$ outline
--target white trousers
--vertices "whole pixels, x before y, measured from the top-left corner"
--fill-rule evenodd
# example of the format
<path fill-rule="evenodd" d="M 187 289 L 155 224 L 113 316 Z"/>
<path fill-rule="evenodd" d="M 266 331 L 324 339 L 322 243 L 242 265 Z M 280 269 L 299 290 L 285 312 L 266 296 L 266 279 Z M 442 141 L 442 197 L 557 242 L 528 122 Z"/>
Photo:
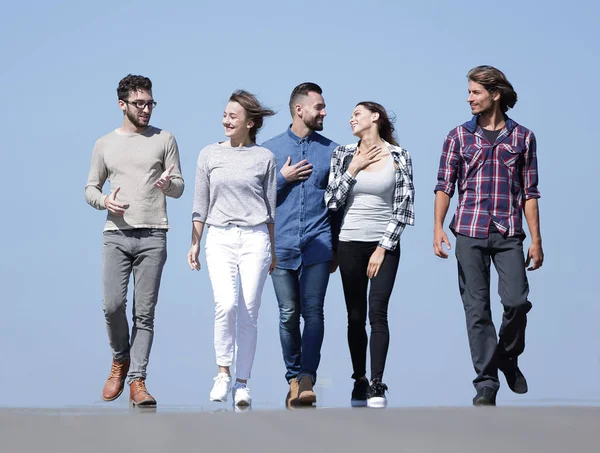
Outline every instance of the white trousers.
<path fill-rule="evenodd" d="M 257 319 L 261 301 L 261 297 L 271 261 L 271 247 L 269 234 L 266 224 L 252 227 L 229 226 L 225 227 L 209 226 L 205 247 L 207 264 L 213 290 L 215 305 L 214 342 L 217 366 L 233 366 L 235 356 L 235 375 L 237 379 L 246 380 L 250 378 L 257 344 Z"/>

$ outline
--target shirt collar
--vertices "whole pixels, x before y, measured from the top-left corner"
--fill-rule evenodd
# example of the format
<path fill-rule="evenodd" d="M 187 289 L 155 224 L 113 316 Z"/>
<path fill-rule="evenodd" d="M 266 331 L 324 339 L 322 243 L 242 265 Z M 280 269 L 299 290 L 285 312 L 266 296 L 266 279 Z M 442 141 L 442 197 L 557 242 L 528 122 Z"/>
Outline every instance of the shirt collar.
<path fill-rule="evenodd" d="M 382 140 L 387 147 L 387 148 L 390 152 L 392 154 L 400 155 L 399 147 L 397 147 L 393 145 L 382 139 Z M 347 148 L 348 148 L 353 152 L 357 149 L 360 144 L 360 140 L 357 142 L 347 146 Z"/>
<path fill-rule="evenodd" d="M 478 126 L 477 121 L 479 115 L 474 115 L 471 120 L 462 125 L 470 132 L 474 134 L 477 130 Z M 518 125 L 510 118 L 506 115 L 504 115 L 505 123 L 505 127 L 509 135 L 514 128 Z"/>
<path fill-rule="evenodd" d="M 291 129 L 291 125 L 289 126 L 287 130 L 288 135 L 292 140 L 298 144 L 304 141 L 308 143 L 309 143 L 316 140 L 317 133 L 314 131 L 306 137 L 302 138 L 293 133 Z"/>

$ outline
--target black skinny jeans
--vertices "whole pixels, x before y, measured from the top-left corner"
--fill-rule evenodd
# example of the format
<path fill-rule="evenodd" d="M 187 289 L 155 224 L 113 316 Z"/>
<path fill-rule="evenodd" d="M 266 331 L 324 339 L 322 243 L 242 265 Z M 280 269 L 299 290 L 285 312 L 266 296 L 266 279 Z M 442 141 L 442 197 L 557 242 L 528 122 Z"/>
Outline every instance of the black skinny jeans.
<path fill-rule="evenodd" d="M 353 378 L 357 379 L 366 375 L 366 356 L 368 341 L 366 330 L 367 304 L 367 291 L 368 293 L 368 310 L 371 329 L 370 354 L 371 360 L 371 379 L 382 379 L 389 345 L 388 310 L 388 304 L 393 288 L 400 258 L 400 245 L 393 251 L 386 251 L 385 257 L 377 276 L 371 280 L 370 290 L 368 291 L 369 280 L 366 273 L 370 257 L 377 247 L 378 242 L 352 242 L 339 242 L 337 255 L 342 281 L 348 315 L 348 341 L 353 367 Z"/>

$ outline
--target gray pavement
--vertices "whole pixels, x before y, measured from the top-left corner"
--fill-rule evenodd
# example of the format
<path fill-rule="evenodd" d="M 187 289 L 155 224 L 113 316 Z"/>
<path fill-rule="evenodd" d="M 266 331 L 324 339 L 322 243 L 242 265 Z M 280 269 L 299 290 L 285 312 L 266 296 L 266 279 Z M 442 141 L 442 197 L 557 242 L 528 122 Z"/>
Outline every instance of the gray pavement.
<path fill-rule="evenodd" d="M 306 409 L 290 411 L 258 410 L 242 412 L 196 412 L 193 407 L 169 407 L 154 411 L 140 411 L 136 409 L 100 409 L 88 408 L 54 409 L 0 409 L 0 453 L 39 452 L 144 452 L 284 452 L 367 452 L 374 451 L 463 453 L 467 452 L 504 453 L 538 452 L 551 453 L 596 453 L 600 451 L 600 407 L 399 408 L 374 409 Z"/>

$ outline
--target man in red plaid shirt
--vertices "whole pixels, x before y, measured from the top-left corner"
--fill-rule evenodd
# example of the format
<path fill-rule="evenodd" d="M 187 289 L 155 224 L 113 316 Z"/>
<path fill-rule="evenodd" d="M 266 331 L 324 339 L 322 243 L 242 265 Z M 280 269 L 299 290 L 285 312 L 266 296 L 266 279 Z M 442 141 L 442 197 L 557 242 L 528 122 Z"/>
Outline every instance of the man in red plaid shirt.
<path fill-rule="evenodd" d="M 524 351 L 527 314 L 532 307 L 528 299 L 529 288 L 525 269 L 534 270 L 542 266 L 543 254 L 539 223 L 536 142 L 534 134 L 508 117 L 505 113 L 517 103 L 517 94 L 503 73 L 492 66 L 478 66 L 468 73 L 468 99 L 473 116 L 471 120 L 449 132 L 444 142 L 435 191 L 434 226 L 434 253 L 441 258 L 449 257 L 442 245 L 450 250 L 450 242 L 442 226 L 454 191 L 458 188 L 459 198 L 457 210 L 449 227 L 456 237 L 456 256 L 458 265 L 459 287 L 465 310 L 468 335 L 473 363 L 477 376 L 473 382 L 477 393 L 473 400 L 475 406 L 495 405 L 497 392 L 499 388 L 498 369 L 504 373 L 507 383 L 513 392 L 521 394 L 528 391 L 527 381 L 518 366 L 518 356 Z M 502 324 L 497 338 L 490 308 L 490 264 L 492 260 L 498 273 L 499 293 L 504 309 Z M 523 211 L 531 234 L 531 244 L 525 260 L 523 250 L 524 232 L 522 222 Z"/>

